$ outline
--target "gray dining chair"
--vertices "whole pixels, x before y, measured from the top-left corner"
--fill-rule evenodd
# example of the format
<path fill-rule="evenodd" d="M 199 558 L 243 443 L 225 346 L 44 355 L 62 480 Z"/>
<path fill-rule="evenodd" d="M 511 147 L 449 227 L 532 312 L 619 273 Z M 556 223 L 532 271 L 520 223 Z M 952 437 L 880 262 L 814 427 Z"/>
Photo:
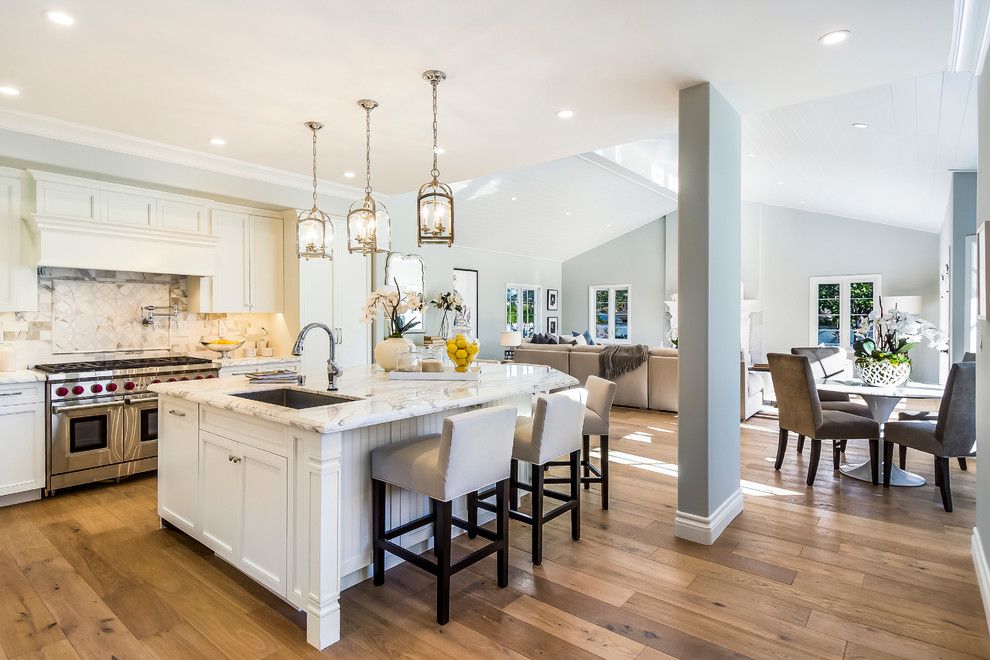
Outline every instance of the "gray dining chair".
<path fill-rule="evenodd" d="M 814 346 L 810 347 L 791 347 L 791 354 L 808 357 L 811 364 L 816 378 L 830 378 L 843 374 L 847 368 L 846 352 L 842 347 L 826 346 Z M 820 402 L 823 410 L 836 410 L 864 417 L 872 418 L 872 414 L 866 405 L 852 402 L 849 394 L 818 389 L 818 393 Z M 798 435 L 797 452 L 802 453 L 805 439 L 803 435 Z M 845 442 L 841 442 L 840 447 L 840 452 L 845 453 Z"/>
<path fill-rule="evenodd" d="M 811 438 L 812 448 L 806 484 L 810 486 L 814 483 L 820 458 L 822 440 L 832 440 L 833 470 L 839 470 L 840 443 L 846 440 L 860 438 L 869 440 L 872 471 L 872 480 L 875 485 L 879 483 L 879 449 L 880 425 L 875 420 L 839 410 L 824 410 L 818 394 L 810 361 L 807 356 L 776 353 L 767 355 L 772 379 L 777 398 L 780 434 L 774 469 L 780 471 L 790 431 Z"/>
<path fill-rule="evenodd" d="M 975 422 L 976 408 L 976 364 L 972 362 L 960 362 L 951 367 L 937 418 L 906 420 L 886 423 L 884 431 L 884 452 L 886 460 L 884 472 L 884 484 L 889 486 L 893 447 L 896 444 L 931 454 L 934 458 L 935 480 L 940 492 L 945 512 L 953 511 L 951 496 L 949 469 L 949 458 L 974 456 L 976 436 Z"/>

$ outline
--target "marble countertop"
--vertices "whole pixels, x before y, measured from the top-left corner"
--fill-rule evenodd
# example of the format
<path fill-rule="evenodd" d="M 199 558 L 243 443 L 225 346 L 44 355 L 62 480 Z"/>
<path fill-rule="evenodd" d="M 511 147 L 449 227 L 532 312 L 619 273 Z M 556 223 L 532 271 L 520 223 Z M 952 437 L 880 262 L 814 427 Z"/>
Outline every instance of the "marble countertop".
<path fill-rule="evenodd" d="M 18 384 L 40 382 L 46 381 L 46 375 L 40 372 L 28 369 L 23 369 L 14 371 L 0 372 L 0 384 Z"/>
<path fill-rule="evenodd" d="M 209 380 L 154 384 L 149 389 L 159 393 L 319 433 L 332 433 L 490 402 L 518 395 L 578 386 L 579 381 L 568 374 L 540 365 L 508 364 L 482 364 L 480 381 L 392 381 L 378 366 L 348 367 L 338 382 L 338 391 L 331 394 L 343 397 L 356 397 L 355 401 L 321 407 L 297 410 L 232 396 L 236 393 L 286 387 L 315 392 L 326 392 L 327 372 L 308 373 L 305 386 L 278 384 L 251 385 L 243 375 Z"/>

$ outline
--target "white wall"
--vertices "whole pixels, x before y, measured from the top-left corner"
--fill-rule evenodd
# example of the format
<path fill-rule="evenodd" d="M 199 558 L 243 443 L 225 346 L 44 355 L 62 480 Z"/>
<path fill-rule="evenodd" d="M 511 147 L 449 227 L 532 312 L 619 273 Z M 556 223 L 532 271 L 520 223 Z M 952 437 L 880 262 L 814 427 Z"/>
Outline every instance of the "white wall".
<path fill-rule="evenodd" d="M 589 328 L 589 286 L 627 284 L 631 286 L 630 299 L 630 339 L 632 343 L 659 346 L 665 337 L 664 315 L 665 269 L 665 220 L 660 218 L 614 239 L 594 249 L 563 262 L 562 277 L 566 284 L 562 292 L 562 305 L 566 312 L 562 317 L 561 333 L 568 334 L 573 330 L 582 331 Z"/>
<path fill-rule="evenodd" d="M 432 245 L 416 246 L 416 206 L 414 193 L 392 197 L 388 202 L 392 225 L 392 251 L 421 255 L 425 265 L 426 293 L 428 299 L 443 291 L 452 290 L 454 267 L 478 270 L 479 306 L 480 354 L 484 358 L 501 359 L 504 350 L 499 344 L 499 333 L 505 329 L 505 288 L 508 283 L 536 285 L 544 290 L 540 303 L 542 318 L 540 331 L 545 331 L 545 319 L 547 315 L 563 316 L 567 302 L 560 301 L 556 312 L 547 312 L 545 292 L 548 288 L 561 289 L 561 261 L 523 257 L 497 251 L 501 246 L 492 246 L 492 250 Z M 426 334 L 437 334 L 442 314 L 428 306 L 424 320 Z M 455 227 L 460 228 L 472 222 L 471 216 L 455 215 Z M 377 281 L 380 285 L 384 280 L 384 259 L 380 259 Z M 506 245 L 526 237 L 505 235 Z M 420 337 L 413 335 L 412 339 L 418 343 Z"/>

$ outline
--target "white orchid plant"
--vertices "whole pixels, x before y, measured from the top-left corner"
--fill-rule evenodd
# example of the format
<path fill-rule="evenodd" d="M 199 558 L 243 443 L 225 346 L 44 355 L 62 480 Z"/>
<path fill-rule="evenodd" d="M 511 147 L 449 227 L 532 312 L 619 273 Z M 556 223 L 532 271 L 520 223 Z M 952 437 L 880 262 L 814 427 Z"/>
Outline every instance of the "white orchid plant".
<path fill-rule="evenodd" d="M 416 311 L 422 309 L 422 300 L 417 292 L 411 289 L 401 290 L 396 280 L 394 288 L 380 289 L 370 294 L 362 311 L 361 321 L 367 323 L 372 322 L 377 318 L 378 310 L 381 309 L 385 316 L 391 330 L 390 338 L 398 338 L 420 323 L 417 319 L 404 320 L 403 315 L 411 311 Z"/>
<path fill-rule="evenodd" d="M 910 363 L 909 350 L 926 341 L 930 347 L 940 349 L 945 346 L 947 339 L 946 334 L 932 323 L 915 315 L 895 308 L 891 311 L 883 312 L 882 298 L 877 309 L 870 313 L 856 333 L 854 351 L 857 363 L 870 360 L 884 360 L 896 364 Z"/>
<path fill-rule="evenodd" d="M 439 294 L 430 301 L 430 305 L 446 313 L 452 311 L 459 312 L 464 310 L 464 302 L 460 294 L 455 291 L 448 291 Z"/>

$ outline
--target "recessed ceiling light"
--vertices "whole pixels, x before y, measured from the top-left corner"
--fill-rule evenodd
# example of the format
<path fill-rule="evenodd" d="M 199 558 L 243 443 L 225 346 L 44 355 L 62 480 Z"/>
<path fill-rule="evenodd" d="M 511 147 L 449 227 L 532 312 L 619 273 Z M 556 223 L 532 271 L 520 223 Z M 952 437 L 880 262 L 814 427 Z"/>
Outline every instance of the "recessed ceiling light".
<path fill-rule="evenodd" d="M 852 122 L 852 127 L 859 129 L 866 129 L 870 126 L 866 123 L 860 122 L 854 122 L 853 124 Z"/>
<path fill-rule="evenodd" d="M 518 197 L 516 196 L 512 196 L 511 199 L 511 201 L 517 201 L 518 199 Z"/>
<path fill-rule="evenodd" d="M 838 30 L 827 33 L 821 36 L 819 40 L 822 45 L 836 45 L 846 40 L 851 34 L 850 30 L 841 29 L 843 30 Z"/>
<path fill-rule="evenodd" d="M 224 138 L 220 137 L 212 137 L 208 140 L 210 144 L 216 146 L 223 146 L 226 142 Z"/>
<path fill-rule="evenodd" d="M 756 158 L 757 156 L 757 154 L 753 153 L 748 153 L 747 152 L 746 157 L 751 158 Z"/>
<path fill-rule="evenodd" d="M 777 185 L 779 186 L 783 186 L 784 184 L 784 182 L 782 181 L 777 181 Z"/>
<path fill-rule="evenodd" d="M 347 178 L 354 178 L 356 174 L 352 171 L 345 171 L 344 173 L 343 171 L 343 176 Z"/>
<path fill-rule="evenodd" d="M 19 89 L 9 86 L 0 86 L 0 94 L 8 96 L 18 96 L 20 93 Z"/>
<path fill-rule="evenodd" d="M 568 109 L 562 109 L 557 112 L 558 118 L 563 119 L 567 119 L 572 118 L 575 114 L 574 110 Z"/>
<path fill-rule="evenodd" d="M 606 224 L 605 227 L 607 228 L 611 228 L 612 226 L 612 224 Z"/>
<path fill-rule="evenodd" d="M 437 146 L 433 151 L 434 151 L 434 153 L 439 155 L 445 153 L 445 149 L 441 146 Z"/>
<path fill-rule="evenodd" d="M 571 212 L 570 211 L 566 211 L 565 214 L 565 216 L 570 216 L 571 214 Z"/>
<path fill-rule="evenodd" d="M 48 20 L 62 26 L 70 26 L 74 24 L 74 18 L 70 15 L 64 12 L 56 10 L 45 10 L 44 15 Z"/>

